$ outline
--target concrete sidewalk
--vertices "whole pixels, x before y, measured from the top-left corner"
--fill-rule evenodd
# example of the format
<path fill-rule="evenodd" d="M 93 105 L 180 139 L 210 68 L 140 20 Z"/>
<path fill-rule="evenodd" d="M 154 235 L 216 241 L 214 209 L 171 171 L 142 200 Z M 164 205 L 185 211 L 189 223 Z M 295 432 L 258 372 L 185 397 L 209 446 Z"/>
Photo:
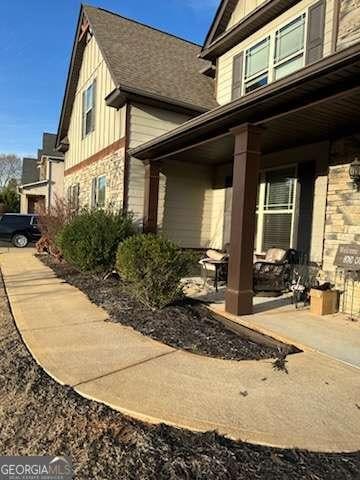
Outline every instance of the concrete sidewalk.
<path fill-rule="evenodd" d="M 106 312 L 92 304 L 80 291 L 56 278 L 52 271 L 35 258 L 30 250 L 10 250 L 0 255 L 0 263 L 8 295 L 17 325 L 24 340 L 37 362 L 60 383 L 71 385 L 79 394 L 106 404 L 136 418 L 152 422 L 160 422 L 200 431 L 215 430 L 234 439 L 282 447 L 294 447 L 318 451 L 354 451 L 360 449 L 360 373 L 358 369 L 311 351 L 288 356 L 288 374 L 273 370 L 273 361 L 222 361 L 179 351 L 145 337 L 129 328 L 108 322 Z"/>

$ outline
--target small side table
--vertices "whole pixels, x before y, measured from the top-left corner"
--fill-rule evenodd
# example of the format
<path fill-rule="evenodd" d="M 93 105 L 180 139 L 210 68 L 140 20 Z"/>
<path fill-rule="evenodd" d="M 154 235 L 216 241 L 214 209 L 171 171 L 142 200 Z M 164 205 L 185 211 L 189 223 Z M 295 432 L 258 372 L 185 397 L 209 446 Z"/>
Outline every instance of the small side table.
<path fill-rule="evenodd" d="M 212 259 L 208 258 L 210 259 L 205 259 L 201 260 L 201 263 L 204 268 L 203 270 L 204 272 L 204 285 L 205 287 L 207 281 L 208 275 L 207 265 L 211 265 L 215 267 L 215 273 L 214 286 L 216 290 L 217 293 L 218 291 L 218 287 L 219 275 L 220 269 L 226 265 L 228 265 L 228 260 L 216 260 Z"/>

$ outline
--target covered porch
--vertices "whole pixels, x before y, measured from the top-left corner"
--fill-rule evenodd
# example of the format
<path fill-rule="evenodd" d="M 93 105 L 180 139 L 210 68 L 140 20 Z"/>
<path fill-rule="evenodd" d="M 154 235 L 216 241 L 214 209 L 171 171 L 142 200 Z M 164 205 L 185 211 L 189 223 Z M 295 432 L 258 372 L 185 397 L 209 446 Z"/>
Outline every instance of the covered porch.
<path fill-rule="evenodd" d="M 182 223 L 176 216 L 176 205 L 187 200 L 185 187 L 183 201 L 178 194 L 172 211 L 166 203 L 167 188 L 161 189 L 162 176 L 171 178 L 171 170 L 177 168 L 196 178 L 204 174 L 211 185 L 212 206 L 218 200 L 218 208 L 211 208 L 209 246 L 220 248 L 230 242 L 228 282 L 225 297 L 225 311 L 234 315 L 247 315 L 253 312 L 253 253 L 263 251 L 271 246 L 295 248 L 309 255 L 310 260 L 322 267 L 324 229 L 325 225 L 328 165 L 332 161 L 331 148 L 334 143 L 359 131 L 360 119 L 360 51 L 358 44 L 306 67 L 302 70 L 192 120 L 171 132 L 134 149 L 131 154 L 145 162 L 145 182 L 144 231 L 155 232 L 160 227 L 171 238 L 171 228 L 164 229 L 164 223 Z M 202 206 L 199 218 L 209 218 L 209 212 Z M 207 190 L 202 197 L 211 194 Z M 193 209 L 200 209 L 195 203 Z"/>

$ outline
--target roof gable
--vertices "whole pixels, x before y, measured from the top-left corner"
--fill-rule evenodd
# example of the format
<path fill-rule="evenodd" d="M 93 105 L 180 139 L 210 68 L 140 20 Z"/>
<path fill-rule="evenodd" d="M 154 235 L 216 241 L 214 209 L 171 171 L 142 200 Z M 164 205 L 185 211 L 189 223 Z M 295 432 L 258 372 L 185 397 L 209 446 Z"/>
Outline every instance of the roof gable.
<path fill-rule="evenodd" d="M 282 13 L 301 1 L 302 0 L 253 0 L 249 3 L 245 0 L 222 0 L 200 55 L 204 59 L 210 60 L 213 62 L 220 56 L 273 20 L 282 14 Z"/>
<path fill-rule="evenodd" d="M 79 76 L 86 44 L 86 31 L 90 30 L 94 36 L 114 83 L 117 88 L 130 88 L 135 91 L 165 99 L 171 102 L 184 104 L 195 111 L 205 111 L 218 106 L 215 97 L 213 80 L 199 72 L 210 63 L 198 58 L 201 50 L 200 46 L 184 40 L 169 34 L 101 9 L 88 6 L 83 6 L 80 12 L 66 88 L 58 134 L 58 143 L 66 136 L 70 121 L 72 106 L 77 87 L 77 81 Z"/>
<path fill-rule="evenodd" d="M 232 15 L 237 5 L 241 0 L 221 0 L 213 21 L 204 42 L 203 51 L 220 35 L 225 32 L 226 28 L 230 21 Z"/>

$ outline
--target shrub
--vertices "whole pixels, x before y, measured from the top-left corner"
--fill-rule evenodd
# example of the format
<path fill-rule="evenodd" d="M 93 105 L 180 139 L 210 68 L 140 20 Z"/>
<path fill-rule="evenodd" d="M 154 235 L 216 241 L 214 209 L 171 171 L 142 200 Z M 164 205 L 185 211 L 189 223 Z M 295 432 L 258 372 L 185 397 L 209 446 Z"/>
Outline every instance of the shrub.
<path fill-rule="evenodd" d="M 133 234 L 133 221 L 131 215 L 123 212 L 114 212 L 103 210 L 83 210 L 67 225 L 63 229 L 57 238 L 57 242 L 66 260 L 82 271 L 87 271 L 98 272 L 111 270 L 115 266 L 116 253 L 119 243 L 128 237 Z"/>
<path fill-rule="evenodd" d="M 183 295 L 180 282 L 181 278 L 187 274 L 192 262 L 192 255 L 181 250 L 173 243 L 165 239 L 151 234 L 146 235 L 138 235 L 128 239 L 119 246 L 116 265 L 118 271 L 130 284 L 131 292 L 144 304 L 148 307 L 156 309 L 161 308 L 171 303 Z"/>
<path fill-rule="evenodd" d="M 20 208 L 20 197 L 16 190 L 16 186 L 9 184 L 3 188 L 0 194 L 0 203 L 3 204 L 3 208 L 4 212 L 9 213 L 15 213 L 19 212 Z"/>
<path fill-rule="evenodd" d="M 56 197 L 54 204 L 48 209 L 42 209 L 37 213 L 39 214 L 38 221 L 39 229 L 42 235 L 36 246 L 39 253 L 47 252 L 59 259 L 60 259 L 62 255 L 56 241 L 57 237 L 65 226 L 73 219 L 76 213 L 67 202 L 60 198 Z"/>

